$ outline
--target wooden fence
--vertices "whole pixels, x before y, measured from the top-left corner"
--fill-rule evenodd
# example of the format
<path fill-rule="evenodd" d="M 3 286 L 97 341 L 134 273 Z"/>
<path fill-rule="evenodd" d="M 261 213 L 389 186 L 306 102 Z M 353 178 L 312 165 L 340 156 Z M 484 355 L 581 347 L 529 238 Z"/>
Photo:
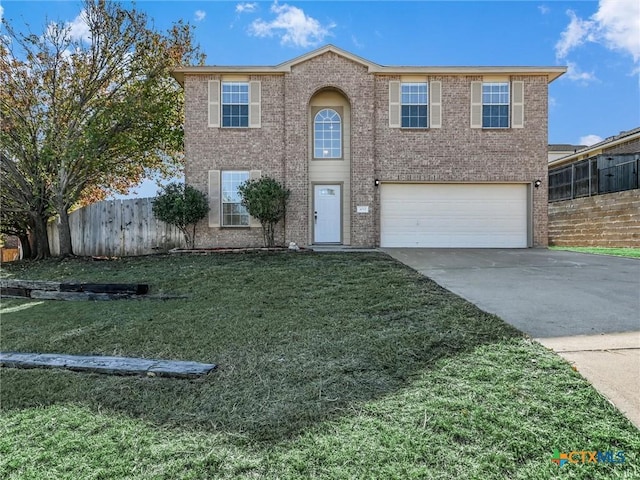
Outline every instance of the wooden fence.
<path fill-rule="evenodd" d="M 0 247 L 0 263 L 15 261 L 20 259 L 20 251 L 18 248 L 14 248 Z"/>
<path fill-rule="evenodd" d="M 176 228 L 156 219 L 152 212 L 152 198 L 140 198 L 142 199 L 112 200 L 96 203 L 72 212 L 70 216 L 71 237 L 74 254 L 85 256 L 130 256 L 156 253 L 182 246 L 184 241 L 182 233 Z M 58 221 L 51 221 L 48 226 L 49 241 L 52 255 L 59 255 Z"/>

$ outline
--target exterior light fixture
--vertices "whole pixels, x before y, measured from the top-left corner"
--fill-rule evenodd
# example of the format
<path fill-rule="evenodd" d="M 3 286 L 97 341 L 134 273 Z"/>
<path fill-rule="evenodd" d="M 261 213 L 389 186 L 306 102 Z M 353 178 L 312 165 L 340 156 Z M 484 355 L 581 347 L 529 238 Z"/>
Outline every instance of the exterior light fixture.
<path fill-rule="evenodd" d="M 374 181 L 374 184 L 377 188 L 380 184 L 380 180 L 376 178 Z"/>
<path fill-rule="evenodd" d="M 534 182 L 534 186 L 535 188 L 539 188 L 540 187 L 542 182 L 540 181 L 542 180 L 535 180 Z"/>

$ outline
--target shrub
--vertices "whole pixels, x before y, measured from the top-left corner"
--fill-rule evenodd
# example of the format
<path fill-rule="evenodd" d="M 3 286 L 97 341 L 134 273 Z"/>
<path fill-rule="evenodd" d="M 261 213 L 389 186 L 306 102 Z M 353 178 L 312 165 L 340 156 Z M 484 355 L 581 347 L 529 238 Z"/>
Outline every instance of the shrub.
<path fill-rule="evenodd" d="M 194 248 L 195 242 L 195 230 L 197 222 L 204 218 L 207 214 L 209 210 L 207 199 L 205 194 L 191 186 L 180 183 L 171 183 L 163 187 L 162 191 L 153 201 L 152 207 L 154 216 L 164 222 L 176 226 L 183 234 L 188 248 Z M 189 231 L 189 226 L 191 226 L 191 231 Z"/>
<path fill-rule="evenodd" d="M 242 199 L 241 204 L 246 207 L 249 214 L 261 222 L 264 244 L 267 248 L 275 245 L 274 235 L 275 227 L 280 220 L 285 216 L 286 203 L 291 191 L 285 187 L 273 178 L 266 176 L 260 177 L 262 178 L 249 180 L 240 185 L 238 189 Z"/>

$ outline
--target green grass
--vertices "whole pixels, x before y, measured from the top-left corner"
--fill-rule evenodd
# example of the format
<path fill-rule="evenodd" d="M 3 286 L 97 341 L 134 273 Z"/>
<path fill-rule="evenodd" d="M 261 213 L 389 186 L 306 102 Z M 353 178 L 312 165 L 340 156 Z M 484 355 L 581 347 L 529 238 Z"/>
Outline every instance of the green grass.
<path fill-rule="evenodd" d="M 609 255 L 633 258 L 640 258 L 640 248 L 622 248 L 600 247 L 573 247 L 555 246 L 549 248 L 555 250 L 562 250 L 573 251 L 581 253 L 587 253 L 605 255 Z"/>
<path fill-rule="evenodd" d="M 18 278 L 151 283 L 153 293 L 188 294 L 190 299 L 98 302 L 33 302 L 3 299 L 0 345 L 3 351 L 109 354 L 216 362 L 220 370 L 198 380 L 109 376 L 56 370 L 1 370 L 0 479 L 91 479 L 262 478 L 266 479 L 465 478 L 636 478 L 640 475 L 640 436 L 637 430 L 564 361 L 510 327 L 382 254 L 324 254 L 265 254 L 147 257 L 101 262 L 79 259 L 3 265 L 3 275 Z M 625 451 L 626 463 L 618 465 L 568 465 L 559 470 L 550 460 L 553 450 L 581 450 Z"/>

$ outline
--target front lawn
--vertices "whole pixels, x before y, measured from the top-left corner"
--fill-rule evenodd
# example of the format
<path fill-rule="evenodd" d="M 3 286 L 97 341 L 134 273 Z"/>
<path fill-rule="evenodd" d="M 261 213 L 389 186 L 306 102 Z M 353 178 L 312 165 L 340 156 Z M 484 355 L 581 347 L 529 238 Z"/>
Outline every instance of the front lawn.
<path fill-rule="evenodd" d="M 555 250 L 564 250 L 573 251 L 581 253 L 586 253 L 619 256 L 633 258 L 640 258 L 640 248 L 622 247 L 618 248 L 610 247 L 585 247 L 556 246 L 548 248 Z"/>
<path fill-rule="evenodd" d="M 640 474 L 640 436 L 637 430 L 564 361 L 509 326 L 382 254 L 285 253 L 194 256 L 160 256 L 101 262 L 79 259 L 3 265 L 2 274 L 14 278 L 140 283 L 151 283 L 152 293 L 187 294 L 190 299 L 82 302 L 2 300 L 1 351 L 120 355 L 219 363 L 218 371 L 198 380 L 109 376 L 56 370 L 1 370 L 0 478 L 107 479 L 250 478 L 278 479 L 445 478 L 598 478 L 637 478 Z M 625 451 L 624 464 L 570 464 L 560 468 L 550 460 L 554 450 Z"/>

